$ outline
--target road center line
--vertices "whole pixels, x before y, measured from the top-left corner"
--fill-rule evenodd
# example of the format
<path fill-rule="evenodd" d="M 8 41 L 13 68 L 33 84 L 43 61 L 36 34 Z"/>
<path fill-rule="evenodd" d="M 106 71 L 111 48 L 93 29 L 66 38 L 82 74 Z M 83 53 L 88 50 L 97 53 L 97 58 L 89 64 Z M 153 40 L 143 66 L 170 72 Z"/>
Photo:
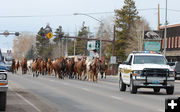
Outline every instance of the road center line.
<path fill-rule="evenodd" d="M 15 92 L 15 94 L 23 100 L 30 105 L 36 110 L 39 112 L 43 112 L 41 110 L 28 100 L 18 93 L 14 91 L 11 87 L 8 88 Z"/>
<path fill-rule="evenodd" d="M 158 112 L 164 112 L 164 110 L 162 109 L 158 109 Z"/>
<path fill-rule="evenodd" d="M 123 99 L 119 97 L 114 96 L 110 96 L 111 98 L 122 101 Z"/>
<path fill-rule="evenodd" d="M 90 90 L 86 88 L 81 88 L 82 90 L 87 91 L 89 92 Z"/>

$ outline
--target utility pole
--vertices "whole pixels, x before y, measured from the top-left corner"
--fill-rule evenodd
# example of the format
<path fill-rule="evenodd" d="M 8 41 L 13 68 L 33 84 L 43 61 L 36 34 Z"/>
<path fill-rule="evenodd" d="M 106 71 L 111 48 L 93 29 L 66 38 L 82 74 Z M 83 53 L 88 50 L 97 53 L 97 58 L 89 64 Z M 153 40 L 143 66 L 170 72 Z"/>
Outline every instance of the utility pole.
<path fill-rule="evenodd" d="M 63 58 L 64 54 L 64 52 L 63 43 L 64 39 L 62 37 L 61 42 L 61 48 L 62 52 L 61 50 L 62 54 L 61 52 Z"/>
<path fill-rule="evenodd" d="M 68 45 L 68 39 L 66 37 L 66 46 L 65 57 L 69 56 L 68 55 L 68 48 L 67 43 Z"/>
<path fill-rule="evenodd" d="M 113 31 L 114 34 L 113 35 L 112 48 L 112 56 L 115 56 L 115 40 L 116 32 L 115 34 L 116 28 L 115 24 L 114 27 L 114 31 L 113 29 L 114 33 Z M 112 75 L 114 75 L 114 64 L 112 64 Z"/>
<path fill-rule="evenodd" d="M 167 0 L 166 0 L 166 4 L 165 15 L 165 25 L 164 38 L 165 39 L 164 42 L 164 55 L 166 58 L 166 42 L 167 30 Z"/>
<path fill-rule="evenodd" d="M 158 31 L 160 31 L 160 5 L 158 3 Z"/>

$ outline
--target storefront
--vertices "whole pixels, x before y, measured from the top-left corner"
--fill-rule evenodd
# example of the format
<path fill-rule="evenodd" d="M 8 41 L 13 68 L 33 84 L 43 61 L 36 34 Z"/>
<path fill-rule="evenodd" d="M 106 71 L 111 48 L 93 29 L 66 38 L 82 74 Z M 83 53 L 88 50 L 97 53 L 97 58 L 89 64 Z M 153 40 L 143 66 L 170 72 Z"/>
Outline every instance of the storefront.
<path fill-rule="evenodd" d="M 167 27 L 167 31 L 166 46 L 166 58 L 167 58 L 169 62 L 180 61 L 180 24 L 177 24 L 173 25 L 168 25 Z M 164 35 L 162 35 L 161 46 L 161 51 L 165 50 L 164 49 Z M 164 27 L 159 28 L 161 29 L 162 34 L 164 34 Z"/>

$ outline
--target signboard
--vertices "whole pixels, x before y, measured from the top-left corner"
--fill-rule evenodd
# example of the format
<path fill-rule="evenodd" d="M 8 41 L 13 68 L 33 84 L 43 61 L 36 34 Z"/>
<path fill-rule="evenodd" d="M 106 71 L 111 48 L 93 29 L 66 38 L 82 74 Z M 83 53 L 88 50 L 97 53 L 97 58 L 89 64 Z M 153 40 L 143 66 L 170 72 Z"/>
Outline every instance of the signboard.
<path fill-rule="evenodd" d="M 160 31 L 145 31 L 144 34 L 144 40 L 161 40 L 162 39 L 161 36 L 162 38 L 161 33 Z"/>
<path fill-rule="evenodd" d="M 95 45 L 95 49 L 98 50 L 100 49 L 100 42 L 101 41 L 97 40 Z"/>
<path fill-rule="evenodd" d="M 149 41 L 145 42 L 145 48 L 144 46 L 145 50 L 150 51 L 160 51 L 161 46 L 160 42 L 152 42 Z"/>
<path fill-rule="evenodd" d="M 50 31 L 48 34 L 45 35 L 50 39 L 54 36 L 53 35 Z"/>
<path fill-rule="evenodd" d="M 87 46 L 87 50 L 94 50 L 95 49 L 95 45 L 96 41 L 88 41 Z"/>
<path fill-rule="evenodd" d="M 110 61 L 111 64 L 116 64 L 116 56 L 111 56 Z"/>

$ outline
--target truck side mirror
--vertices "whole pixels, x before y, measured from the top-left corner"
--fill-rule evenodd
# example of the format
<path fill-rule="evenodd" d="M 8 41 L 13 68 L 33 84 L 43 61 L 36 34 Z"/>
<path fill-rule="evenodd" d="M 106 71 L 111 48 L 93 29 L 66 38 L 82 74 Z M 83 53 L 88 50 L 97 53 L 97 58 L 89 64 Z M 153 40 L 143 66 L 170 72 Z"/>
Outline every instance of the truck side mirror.
<path fill-rule="evenodd" d="M 124 61 L 126 62 L 122 62 L 124 63 L 122 64 L 131 65 L 128 61 Z"/>
<path fill-rule="evenodd" d="M 171 62 L 167 62 L 167 65 L 171 66 L 175 65 Z"/>

